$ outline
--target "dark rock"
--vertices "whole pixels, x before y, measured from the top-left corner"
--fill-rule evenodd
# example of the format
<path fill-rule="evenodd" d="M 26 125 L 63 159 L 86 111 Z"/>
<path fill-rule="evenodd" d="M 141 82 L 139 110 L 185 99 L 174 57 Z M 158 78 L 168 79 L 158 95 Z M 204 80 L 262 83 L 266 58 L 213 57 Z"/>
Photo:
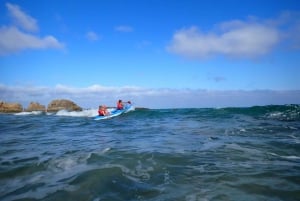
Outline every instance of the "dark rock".
<path fill-rule="evenodd" d="M 77 105 L 73 102 L 69 100 L 63 99 L 57 99 L 59 100 L 54 100 L 49 103 L 47 109 L 48 112 L 56 112 L 60 110 L 77 111 L 82 111 L 82 108 Z"/>
<path fill-rule="evenodd" d="M 23 110 L 23 108 L 21 104 L 17 103 L 8 103 L 1 101 L 0 102 L 0 112 L 3 113 L 13 113 L 22 112 Z"/>
<path fill-rule="evenodd" d="M 38 111 L 46 111 L 46 107 L 45 106 L 40 104 L 37 102 L 31 102 L 26 110 L 27 112 Z"/>

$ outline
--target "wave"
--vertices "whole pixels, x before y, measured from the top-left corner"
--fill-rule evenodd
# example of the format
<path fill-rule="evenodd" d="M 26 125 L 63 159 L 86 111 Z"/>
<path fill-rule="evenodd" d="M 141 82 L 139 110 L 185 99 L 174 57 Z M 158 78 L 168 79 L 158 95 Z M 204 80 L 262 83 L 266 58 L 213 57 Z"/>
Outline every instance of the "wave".
<path fill-rule="evenodd" d="M 130 112 L 130 116 L 133 118 L 151 118 L 155 119 L 167 117 L 182 118 L 200 118 L 211 119 L 220 118 L 231 118 L 236 115 L 240 115 L 249 116 L 255 118 L 259 118 L 283 121 L 300 121 L 300 105 L 269 105 L 267 106 L 257 106 L 249 107 L 241 108 L 243 107 L 229 108 L 221 108 L 217 109 L 211 108 L 184 109 L 163 109 L 155 110 L 157 109 L 143 110 L 135 110 L 135 112 Z M 97 109 L 92 109 L 79 112 L 60 111 L 55 115 L 62 116 L 85 117 L 92 117 L 98 115 Z M 109 111 L 114 110 L 110 109 Z"/>
<path fill-rule="evenodd" d="M 293 104 L 291 105 L 270 105 L 264 106 L 242 107 L 213 108 L 200 108 L 178 109 L 136 109 L 135 112 L 130 113 L 130 117 L 141 118 L 161 118 L 165 116 L 169 117 L 175 115 L 188 118 L 201 118 L 205 119 L 226 118 L 231 118 L 236 115 L 250 116 L 254 118 L 275 120 L 284 121 L 300 121 L 300 104 Z M 26 115 L 40 115 L 42 114 L 59 116 L 78 117 L 93 117 L 98 115 L 98 109 L 87 109 L 80 111 L 73 111 L 61 110 L 55 113 L 47 113 L 40 111 L 26 112 L 14 113 L 19 116 Z M 113 107 L 107 110 L 112 111 Z"/>
<path fill-rule="evenodd" d="M 300 160 L 300 156 L 290 155 L 287 156 L 279 155 L 275 153 L 270 152 L 269 154 L 274 156 L 283 158 L 287 159 L 296 160 Z"/>
<path fill-rule="evenodd" d="M 93 117 L 98 115 L 98 109 L 84 109 L 86 110 L 78 111 L 73 111 L 61 110 L 54 114 L 57 116 L 61 116 L 78 117 Z M 114 110 L 114 108 L 110 108 L 106 110 L 108 110 L 108 112 L 110 112 Z M 133 110 L 130 110 L 126 112 L 132 111 Z"/>
<path fill-rule="evenodd" d="M 44 114 L 49 115 L 61 116 L 74 117 L 93 117 L 98 115 L 98 109 L 84 109 L 86 110 L 79 111 L 75 111 L 61 110 L 55 113 L 47 112 L 46 113 L 41 111 L 23 112 L 13 114 L 19 116 L 34 115 L 40 115 Z M 110 112 L 114 110 L 114 108 L 109 108 L 108 111 Z M 134 110 L 134 108 L 131 109 L 125 112 L 127 113 Z"/>
<path fill-rule="evenodd" d="M 263 118 L 276 120 L 285 121 L 299 121 L 300 119 L 300 105 L 298 104 L 292 104 L 288 105 L 276 105 L 258 106 L 248 107 L 242 108 L 244 107 L 238 107 L 235 108 L 233 107 L 215 109 L 221 111 L 225 114 L 238 114 L 250 116 L 257 118 Z"/>
<path fill-rule="evenodd" d="M 23 112 L 13 114 L 15 115 L 20 115 L 18 116 L 27 115 L 40 115 L 44 113 L 43 111 L 34 111 L 30 112 Z"/>
<path fill-rule="evenodd" d="M 61 116 L 78 117 L 92 117 L 98 115 L 98 110 L 96 109 L 85 109 L 87 110 L 77 111 L 72 111 L 62 110 L 58 111 L 55 115 L 57 116 Z"/>
<path fill-rule="evenodd" d="M 282 106 L 272 106 L 266 107 L 268 110 L 266 113 L 265 117 L 269 119 L 279 120 L 284 121 L 299 121 L 300 119 L 300 105 L 286 105 Z"/>

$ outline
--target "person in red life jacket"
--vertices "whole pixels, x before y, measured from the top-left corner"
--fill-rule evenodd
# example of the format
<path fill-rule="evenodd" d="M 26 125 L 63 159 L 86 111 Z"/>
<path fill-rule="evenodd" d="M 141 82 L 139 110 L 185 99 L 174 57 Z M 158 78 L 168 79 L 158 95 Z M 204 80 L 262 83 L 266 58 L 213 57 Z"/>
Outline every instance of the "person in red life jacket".
<path fill-rule="evenodd" d="M 106 106 L 99 106 L 99 108 L 98 112 L 99 116 L 105 116 L 109 114 L 109 112 L 107 110 Z"/>
<path fill-rule="evenodd" d="M 124 106 L 122 100 L 119 100 L 117 103 L 117 110 L 123 110 Z"/>

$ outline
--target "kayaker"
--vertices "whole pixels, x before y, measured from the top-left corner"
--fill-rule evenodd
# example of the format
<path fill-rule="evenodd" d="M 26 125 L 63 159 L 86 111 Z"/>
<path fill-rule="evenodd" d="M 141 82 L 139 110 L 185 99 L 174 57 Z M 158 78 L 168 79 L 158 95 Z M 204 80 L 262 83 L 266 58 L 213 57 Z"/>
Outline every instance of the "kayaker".
<path fill-rule="evenodd" d="M 117 103 L 117 110 L 123 110 L 124 106 L 122 100 L 119 100 Z"/>
<path fill-rule="evenodd" d="M 99 108 L 98 112 L 99 116 L 105 116 L 109 114 L 109 111 L 108 113 L 107 109 L 105 105 L 101 106 L 103 105 L 99 106 Z"/>

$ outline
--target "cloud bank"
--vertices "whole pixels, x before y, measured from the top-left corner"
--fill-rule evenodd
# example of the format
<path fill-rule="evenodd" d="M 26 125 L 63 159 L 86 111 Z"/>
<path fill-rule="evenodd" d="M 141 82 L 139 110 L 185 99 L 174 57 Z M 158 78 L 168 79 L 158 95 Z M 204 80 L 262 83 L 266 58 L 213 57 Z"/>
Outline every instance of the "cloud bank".
<path fill-rule="evenodd" d="M 300 104 L 300 90 L 281 91 L 267 90 L 254 90 L 250 91 L 240 90 L 228 90 L 224 91 L 218 90 L 188 89 L 174 89 L 162 88 L 158 89 L 144 88 L 132 86 L 114 87 L 95 85 L 82 88 L 78 88 L 61 85 L 53 87 L 12 86 L 0 85 L 0 100 L 10 102 L 19 102 L 26 108 L 31 101 L 37 101 L 46 106 L 52 99 L 68 99 L 72 100 L 84 108 L 96 108 L 100 104 L 105 104 L 113 107 L 118 99 L 123 99 L 124 101 L 131 100 L 136 106 L 154 108 L 192 108 L 215 107 L 235 107 L 259 105 L 280 104 Z"/>
<path fill-rule="evenodd" d="M 187 28 L 183 28 L 175 32 L 170 43 L 166 48 L 169 52 L 185 57 L 195 59 L 201 59 L 217 55 L 223 55 L 227 57 L 240 58 L 256 58 L 267 54 L 283 41 L 292 40 L 294 41 L 299 40 L 300 37 L 295 35 L 292 30 L 298 30 L 300 26 L 299 20 L 295 20 L 293 16 L 299 16 L 291 13 L 286 13 L 281 15 L 278 19 L 270 20 L 260 20 L 252 17 L 245 21 L 239 20 L 234 20 L 221 23 L 216 25 L 215 29 L 207 32 L 204 32 L 196 26 L 192 26 Z"/>
<path fill-rule="evenodd" d="M 6 3 L 7 8 L 10 16 L 13 21 L 13 23 L 7 26 L 3 25 L 0 28 L 0 56 L 7 55 L 20 51 L 27 49 L 46 49 L 51 48 L 56 49 L 60 49 L 64 48 L 64 44 L 58 41 L 55 37 L 50 35 L 43 37 L 38 36 L 36 33 L 39 29 L 37 24 L 37 20 L 32 17 L 28 15 L 18 6 L 10 3 Z"/>

